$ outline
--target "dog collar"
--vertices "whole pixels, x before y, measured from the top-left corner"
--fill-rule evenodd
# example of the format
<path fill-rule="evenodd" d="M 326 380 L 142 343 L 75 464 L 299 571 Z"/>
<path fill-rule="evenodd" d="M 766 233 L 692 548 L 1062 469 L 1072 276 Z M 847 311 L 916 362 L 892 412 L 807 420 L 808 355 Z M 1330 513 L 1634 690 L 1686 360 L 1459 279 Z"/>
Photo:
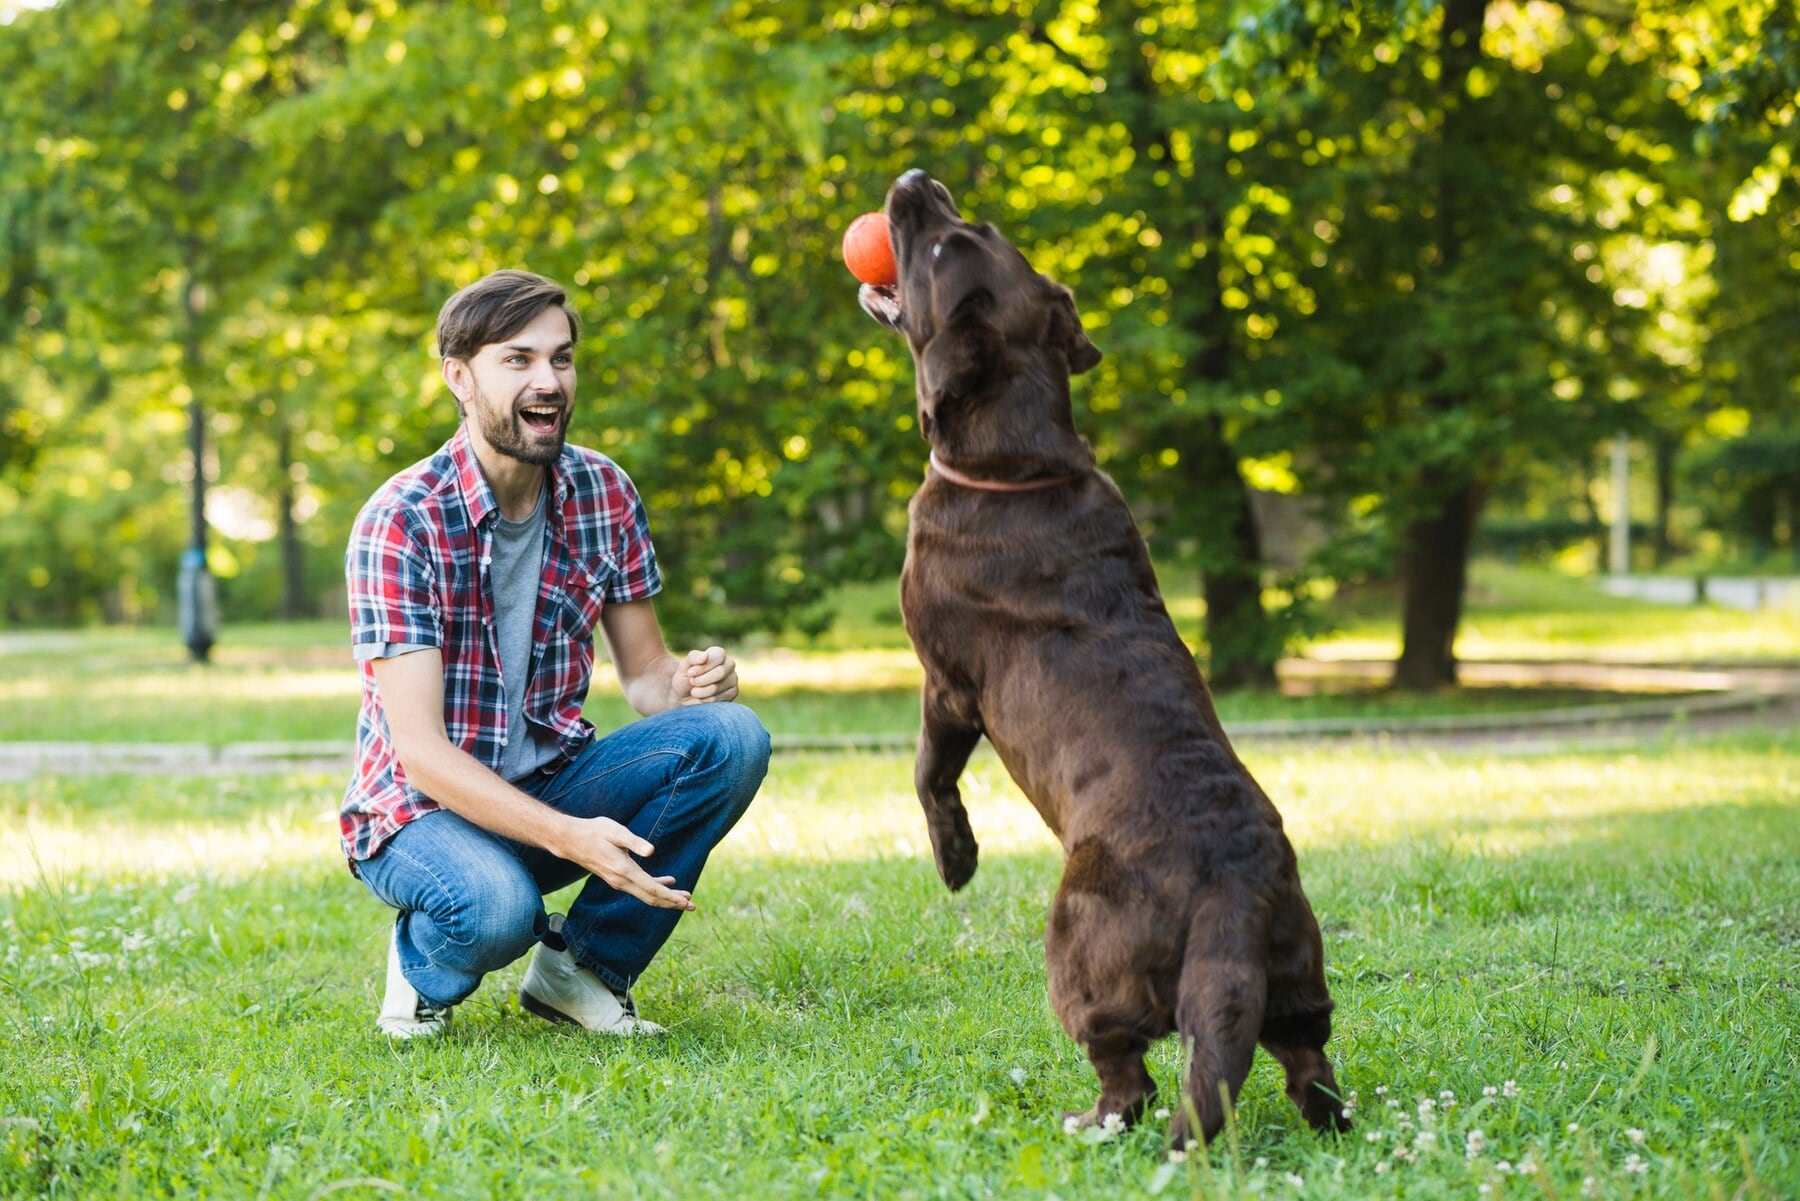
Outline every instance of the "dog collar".
<path fill-rule="evenodd" d="M 1067 484 L 1078 478 L 1075 474 L 1026 481 L 1012 482 L 980 479 L 948 467 L 941 461 L 933 450 L 928 457 L 928 468 L 948 482 L 971 489 L 996 492 L 1021 492 L 1042 490 Z"/>

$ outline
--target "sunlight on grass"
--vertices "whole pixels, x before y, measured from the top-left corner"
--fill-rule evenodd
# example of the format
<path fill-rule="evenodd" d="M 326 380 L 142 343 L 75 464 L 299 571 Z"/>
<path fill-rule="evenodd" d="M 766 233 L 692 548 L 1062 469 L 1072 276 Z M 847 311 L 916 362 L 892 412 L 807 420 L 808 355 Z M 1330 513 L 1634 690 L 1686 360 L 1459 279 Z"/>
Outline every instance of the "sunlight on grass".
<path fill-rule="evenodd" d="M 40 776 L 16 785 L 0 785 L 0 887 L 19 889 L 41 884 L 94 879 L 151 879 L 203 870 L 211 877 L 228 880 L 253 878 L 267 871 L 336 859 L 337 807 L 344 779 L 319 775 L 193 778 L 161 776 L 91 778 Z"/>
<path fill-rule="evenodd" d="M 1472 854 L 1504 856 L 1569 843 L 1608 823 L 1732 806 L 1747 796 L 1800 795 L 1800 766 L 1779 757 L 1749 758 L 1701 746 L 1684 749 L 1674 768 L 1666 754 L 1569 754 L 1523 759 L 1480 753 L 1395 752 L 1375 744 L 1321 749 L 1251 745 L 1240 752 L 1284 815 L 1287 831 L 1302 855 L 1311 849 L 1388 846 L 1426 839 Z M 221 878 L 245 878 L 270 869 L 337 862 L 336 804 L 343 780 L 329 776 L 292 775 L 270 779 L 119 778 L 94 782 L 46 777 L 0 788 L 0 886 L 17 889 L 42 878 L 157 877 L 203 865 Z M 818 863 L 931 858 L 929 839 L 912 786 L 910 753 L 790 755 L 777 758 L 758 800 L 722 846 L 719 854 Z M 963 797 L 984 855 L 1052 853 L 1058 844 L 991 751 L 977 752 L 962 780 Z M 256 798 L 253 820 L 233 818 L 237 797 Z M 96 791 L 110 803 L 71 805 L 70 800 Z"/>

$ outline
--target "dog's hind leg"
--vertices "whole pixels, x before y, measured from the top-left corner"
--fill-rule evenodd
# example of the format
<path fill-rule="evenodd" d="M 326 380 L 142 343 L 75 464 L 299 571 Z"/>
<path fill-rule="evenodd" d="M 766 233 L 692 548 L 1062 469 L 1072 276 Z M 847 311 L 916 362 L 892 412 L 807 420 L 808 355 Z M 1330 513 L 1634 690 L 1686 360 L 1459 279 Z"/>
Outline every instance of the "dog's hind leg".
<path fill-rule="evenodd" d="M 1099 843 L 1089 843 L 1072 853 L 1051 911 L 1046 936 L 1050 999 L 1065 1029 L 1086 1050 L 1102 1087 L 1096 1103 L 1085 1112 L 1068 1114 L 1079 1125 L 1105 1124 L 1114 1115 L 1129 1126 L 1141 1116 L 1156 1090 L 1143 1058 L 1152 1038 L 1166 1030 L 1166 1014 L 1159 1019 L 1153 993 L 1135 954 L 1143 942 L 1131 923 L 1138 914 L 1122 911 L 1101 869 L 1110 863 Z"/>
<path fill-rule="evenodd" d="M 1171 1144 L 1179 1150 L 1193 1137 L 1209 1143 L 1225 1124 L 1228 1106 L 1234 1104 L 1251 1067 L 1266 1002 L 1267 985 L 1264 965 L 1264 931 L 1257 915 L 1261 907 L 1238 893 L 1228 882 L 1205 889 L 1190 922 L 1175 1011 L 1175 1023 L 1189 1060 L 1181 1103 L 1171 1122 Z"/>
<path fill-rule="evenodd" d="M 1261 1043 L 1283 1067 L 1287 1080 L 1286 1093 L 1312 1128 L 1322 1131 L 1346 1131 L 1350 1125 L 1331 1065 L 1322 1049 L 1330 1033 L 1330 1001 L 1324 1009 L 1301 1015 L 1286 1015 L 1266 1020 L 1260 1038 Z"/>
<path fill-rule="evenodd" d="M 971 879 L 977 866 L 978 849 L 958 787 L 958 779 L 982 733 L 979 727 L 951 712 L 946 694 L 928 677 L 922 696 L 922 729 L 915 765 L 915 788 L 926 818 L 939 874 L 950 889 L 958 890 Z"/>
<path fill-rule="evenodd" d="M 1282 1066 L 1287 1077 L 1286 1094 L 1314 1130 L 1346 1131 L 1351 1127 L 1333 1070 L 1323 1049 L 1330 1036 L 1333 1005 L 1324 977 L 1322 944 L 1317 921 L 1302 896 L 1279 915 L 1270 958 L 1281 974 L 1270 979 L 1268 1011 L 1259 1037 L 1264 1047 Z"/>

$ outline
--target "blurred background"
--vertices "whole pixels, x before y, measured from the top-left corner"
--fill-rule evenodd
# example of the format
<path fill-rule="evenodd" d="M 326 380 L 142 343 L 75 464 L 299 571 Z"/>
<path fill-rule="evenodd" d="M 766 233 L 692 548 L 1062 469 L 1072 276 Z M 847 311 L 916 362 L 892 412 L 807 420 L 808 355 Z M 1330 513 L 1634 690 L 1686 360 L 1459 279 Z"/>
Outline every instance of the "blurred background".
<path fill-rule="evenodd" d="M 342 552 L 351 519 L 375 486 L 443 443 L 456 421 L 430 342 L 437 308 L 451 292 L 496 267 L 522 266 L 560 279 L 584 316 L 574 440 L 618 458 L 643 490 L 670 587 L 658 603 L 672 639 L 821 635 L 849 586 L 893 578 L 922 461 L 905 347 L 859 312 L 837 240 L 905 168 L 924 167 L 1074 293 L 1104 362 L 1074 388 L 1078 423 L 1132 502 L 1169 584 L 1202 597 L 1187 634 L 1222 687 L 1269 683 L 1284 649 L 1321 629 L 1333 597 L 1385 596 L 1403 629 L 1395 682 L 1420 689 L 1452 681 L 1469 562 L 1482 554 L 1580 573 L 1781 576 L 1800 556 L 1800 184 L 1793 158 L 1800 24 L 1791 2 L 1294 2 L 680 3 L 67 0 L 0 9 L 0 629 L 182 624 L 181 588 L 204 562 L 220 622 L 343 619 Z"/>

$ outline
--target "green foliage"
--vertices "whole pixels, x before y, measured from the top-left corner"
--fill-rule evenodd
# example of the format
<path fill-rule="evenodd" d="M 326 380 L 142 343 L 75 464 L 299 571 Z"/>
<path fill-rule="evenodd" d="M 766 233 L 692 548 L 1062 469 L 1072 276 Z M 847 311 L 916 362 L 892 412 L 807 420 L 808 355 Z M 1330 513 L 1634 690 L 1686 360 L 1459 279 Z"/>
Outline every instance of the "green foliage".
<path fill-rule="evenodd" d="M 904 349 L 857 310 L 836 237 L 905 167 L 926 166 L 1076 294 L 1105 361 L 1076 387 L 1080 422 L 1159 546 L 1261 603 L 1203 615 L 1213 662 L 1266 662 L 1315 626 L 1314 583 L 1386 574 L 1408 524 L 1468 486 L 1502 498 L 1585 467 L 1596 440 L 1619 429 L 1684 443 L 1793 423 L 1796 239 L 1786 133 L 1793 119 L 1794 18 L 1776 2 L 1650 9 L 1627 22 L 1599 10 L 1478 4 L 1487 24 L 1473 48 L 1445 35 L 1471 4 L 1226 3 L 844 4 L 819 0 L 667 6 L 282 3 L 168 7 L 134 0 L 68 0 L 0 24 L 0 463 L 0 621 L 167 618 L 191 472 L 183 421 L 191 399 L 207 414 L 209 513 L 228 616 L 329 611 L 344 536 L 358 505 L 384 477 L 438 446 L 454 422 L 429 355 L 436 306 L 486 270 L 520 264 L 564 279 L 586 317 L 576 438 L 617 457 L 643 488 L 669 572 L 665 618 L 682 637 L 830 623 L 838 584 L 892 577 L 920 459 Z M 1300 497 L 1319 535 L 1297 547 L 1256 545 L 1239 520 L 1251 487 Z"/>

